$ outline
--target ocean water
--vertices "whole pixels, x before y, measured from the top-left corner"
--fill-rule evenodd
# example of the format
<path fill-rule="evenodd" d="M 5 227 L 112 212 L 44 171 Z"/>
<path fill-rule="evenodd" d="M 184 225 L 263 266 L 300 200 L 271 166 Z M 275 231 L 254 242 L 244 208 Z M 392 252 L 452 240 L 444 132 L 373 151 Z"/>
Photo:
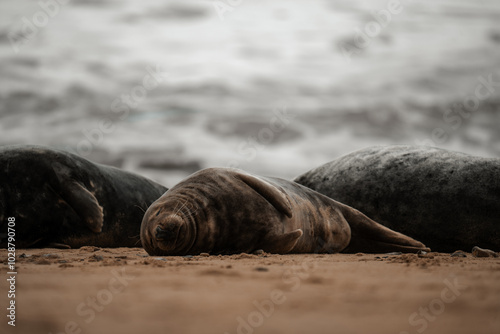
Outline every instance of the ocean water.
<path fill-rule="evenodd" d="M 225 1 L 83 1 L 27 1 L 3 0 L 0 4 L 0 145 L 21 144 L 41 144 L 73 151 L 94 161 L 113 165 L 141 173 L 170 186 L 198 169 L 213 166 L 231 166 L 266 175 L 290 178 L 339 156 L 370 145 L 401 144 L 426 144 L 492 157 L 500 156 L 500 2 L 493 0 L 473 1 L 457 0 L 400 0 L 398 7 L 389 1 Z"/>

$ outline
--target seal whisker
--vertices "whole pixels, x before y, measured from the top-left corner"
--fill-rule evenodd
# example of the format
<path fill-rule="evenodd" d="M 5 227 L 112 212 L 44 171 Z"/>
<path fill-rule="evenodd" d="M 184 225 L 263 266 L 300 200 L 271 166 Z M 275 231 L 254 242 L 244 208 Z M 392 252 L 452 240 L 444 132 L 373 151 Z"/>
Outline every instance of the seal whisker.
<path fill-rule="evenodd" d="M 184 207 L 187 203 L 187 200 L 186 200 L 178 211 L 176 211 L 174 215 L 177 215 Z"/>
<path fill-rule="evenodd" d="M 188 206 L 187 208 L 186 206 L 186 216 L 191 218 L 195 216 L 194 215 L 198 212 L 199 208 L 198 206 L 196 209 L 197 210 L 194 210 Z"/>
<path fill-rule="evenodd" d="M 146 213 L 146 210 L 141 207 L 138 205 L 133 205 L 136 207 L 140 209 L 142 209 L 140 210 L 144 213 Z"/>
<path fill-rule="evenodd" d="M 178 202 L 177 201 L 175 208 L 174 207 L 174 212 L 177 213 L 178 211 L 178 207 L 180 203 Z"/>

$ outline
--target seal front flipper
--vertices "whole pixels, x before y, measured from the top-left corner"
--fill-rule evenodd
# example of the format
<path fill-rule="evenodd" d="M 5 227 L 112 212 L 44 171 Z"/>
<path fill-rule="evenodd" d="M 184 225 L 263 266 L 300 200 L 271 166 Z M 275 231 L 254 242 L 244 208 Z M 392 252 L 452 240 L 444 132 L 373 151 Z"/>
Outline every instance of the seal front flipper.
<path fill-rule="evenodd" d="M 103 210 L 94 195 L 85 188 L 79 183 L 75 181 L 71 181 L 62 185 L 61 193 L 62 197 L 82 219 L 90 230 L 97 233 L 102 232 L 103 222 Z"/>
<path fill-rule="evenodd" d="M 58 162 L 52 164 L 53 169 L 59 181 L 58 191 L 64 201 L 80 216 L 82 220 L 91 231 L 98 233 L 102 231 L 103 223 L 103 210 L 95 196 L 82 185 L 82 184 L 71 178 L 69 169 Z"/>
<path fill-rule="evenodd" d="M 372 253 L 385 253 L 397 251 L 407 253 L 416 253 L 421 250 L 426 251 L 431 251 L 424 244 L 410 237 L 390 229 L 377 223 L 358 211 L 346 205 L 342 205 L 341 210 L 351 229 L 351 239 L 349 245 L 341 252 L 346 253 L 355 253 L 359 252 Z"/>
<path fill-rule="evenodd" d="M 264 237 L 263 244 L 266 246 L 261 247 L 265 252 L 272 253 L 285 254 L 290 252 L 295 246 L 300 238 L 303 234 L 303 231 L 300 229 L 299 229 L 280 235 L 272 235 Z"/>
<path fill-rule="evenodd" d="M 292 208 L 290 202 L 289 202 L 285 193 L 274 186 L 261 179 L 248 174 L 240 173 L 236 173 L 235 177 L 241 180 L 258 193 L 279 211 L 285 215 L 290 218 L 292 217 Z"/>

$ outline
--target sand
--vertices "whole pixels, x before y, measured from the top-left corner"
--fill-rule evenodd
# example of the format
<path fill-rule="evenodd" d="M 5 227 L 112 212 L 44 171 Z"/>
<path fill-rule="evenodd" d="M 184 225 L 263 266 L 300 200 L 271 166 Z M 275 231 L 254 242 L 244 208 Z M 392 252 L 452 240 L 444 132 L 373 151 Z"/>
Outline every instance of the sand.
<path fill-rule="evenodd" d="M 280 333 L 500 333 L 500 258 L 474 258 L 469 252 L 464 259 L 441 253 L 430 253 L 423 257 L 416 255 L 364 254 L 250 255 L 175 257 L 149 257 L 142 248 L 103 249 L 92 247 L 71 250 L 49 249 L 17 250 L 16 303 L 16 327 L 8 326 L 5 314 L 0 327 L 1 333 Z M 7 312 L 6 250 L 0 250 L 3 276 L 0 287 L 3 314 Z"/>

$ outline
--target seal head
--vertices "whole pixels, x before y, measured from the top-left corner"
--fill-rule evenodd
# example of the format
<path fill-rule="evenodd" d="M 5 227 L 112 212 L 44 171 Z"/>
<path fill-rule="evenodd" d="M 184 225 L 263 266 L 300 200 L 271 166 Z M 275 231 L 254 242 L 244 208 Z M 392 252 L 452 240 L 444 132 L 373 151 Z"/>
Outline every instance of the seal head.
<path fill-rule="evenodd" d="M 148 253 L 152 252 L 157 255 L 175 255 L 187 253 L 194 242 L 196 237 L 196 226 L 191 217 L 191 213 L 185 203 L 168 198 L 167 202 L 159 201 L 152 204 L 144 216 L 143 221 L 148 221 L 148 224 L 141 224 L 141 242 L 143 246 Z"/>

